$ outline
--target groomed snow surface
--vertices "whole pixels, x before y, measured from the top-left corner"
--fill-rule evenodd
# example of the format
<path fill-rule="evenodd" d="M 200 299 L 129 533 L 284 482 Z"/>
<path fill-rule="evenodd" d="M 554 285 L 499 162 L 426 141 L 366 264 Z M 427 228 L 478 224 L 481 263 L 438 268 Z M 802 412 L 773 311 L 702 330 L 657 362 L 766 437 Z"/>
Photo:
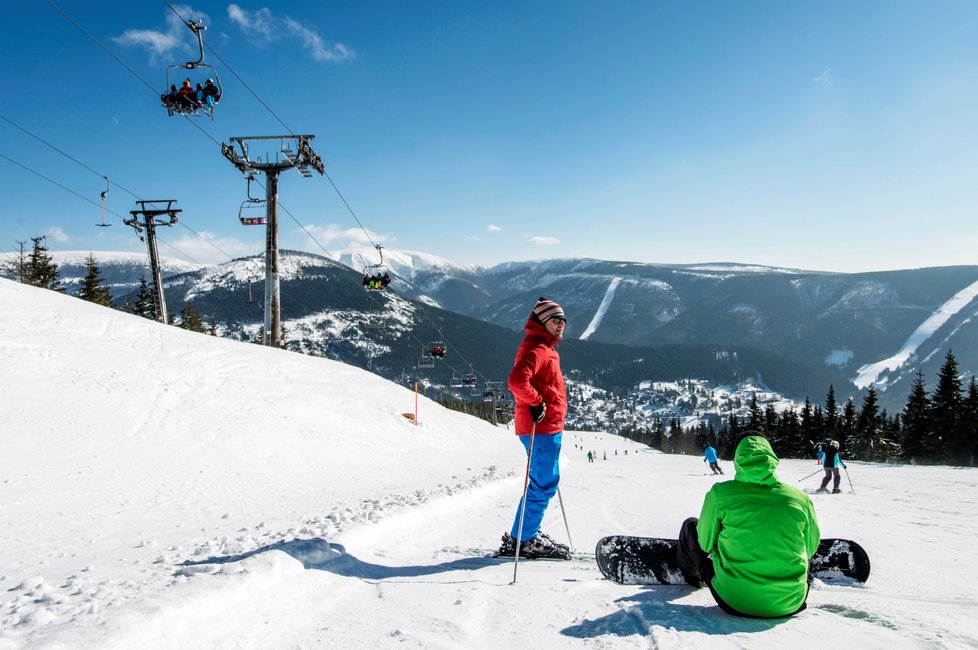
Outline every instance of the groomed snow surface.
<path fill-rule="evenodd" d="M 483 557 L 509 525 L 522 484 L 525 455 L 512 433 L 419 399 L 419 427 L 401 414 L 415 411 L 412 392 L 365 372 L 331 361 L 185 332 L 50 292 L 0 280 L 0 583 L 0 648 L 854 648 L 972 648 L 978 646 L 978 575 L 973 550 L 978 539 L 978 474 L 974 469 L 851 464 L 843 495 L 814 495 L 824 536 L 856 538 L 871 554 L 874 574 L 866 585 L 814 583 L 807 611 L 794 618 L 768 621 L 731 617 L 719 610 L 706 589 L 619 586 L 602 579 L 590 557 L 597 539 L 612 532 L 674 537 L 684 517 L 698 513 L 703 496 L 714 480 L 699 457 L 668 456 L 608 434 L 565 433 L 562 491 L 578 560 L 521 562 L 514 586 L 512 562 Z M 797 481 L 818 469 L 814 462 L 784 461 L 781 479 L 812 491 L 819 477 Z M 544 521 L 544 529 L 565 542 L 567 537 L 556 499 Z"/>

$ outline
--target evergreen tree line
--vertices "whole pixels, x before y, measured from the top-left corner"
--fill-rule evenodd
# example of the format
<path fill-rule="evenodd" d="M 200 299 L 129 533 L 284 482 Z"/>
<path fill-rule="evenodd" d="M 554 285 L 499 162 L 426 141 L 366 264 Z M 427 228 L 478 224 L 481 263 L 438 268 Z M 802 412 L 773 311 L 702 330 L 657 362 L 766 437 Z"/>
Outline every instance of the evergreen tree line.
<path fill-rule="evenodd" d="M 19 242 L 17 255 L 5 264 L 4 273 L 22 283 L 63 293 L 68 293 L 60 280 L 60 270 L 44 243 L 46 236 L 31 237 L 31 251 L 26 250 L 26 242 Z M 147 318 L 156 321 L 155 299 L 144 277 L 140 277 L 139 286 L 134 300 L 127 297 L 122 306 L 116 306 L 111 296 L 110 289 L 94 256 L 90 254 L 86 259 L 86 273 L 80 284 L 77 297 L 90 302 Z M 187 330 L 217 335 L 216 316 L 207 322 L 198 310 L 188 303 L 181 310 L 178 320 L 169 313 L 169 321 L 179 327 Z"/>
<path fill-rule="evenodd" d="M 779 412 L 770 404 L 762 409 L 753 395 L 747 416 L 730 415 L 718 432 L 708 422 L 684 430 L 674 418 L 668 424 L 657 418 L 648 424 L 627 426 L 619 434 L 669 453 L 701 454 L 707 443 L 712 444 L 723 458 L 732 459 L 736 437 L 745 430 L 758 430 L 769 438 L 776 453 L 783 458 L 813 458 L 820 443 L 829 440 L 838 440 L 843 458 L 854 460 L 963 465 L 974 466 L 978 453 L 978 382 L 973 375 L 965 388 L 953 353 L 949 351 L 941 368 L 935 389 L 928 394 L 922 374 L 919 370 L 902 411 L 891 415 L 879 407 L 877 392 L 873 386 L 868 389 L 858 410 L 851 398 L 839 406 L 833 385 L 829 387 L 824 405 L 813 405 L 808 398 L 800 410 L 788 409 Z"/>

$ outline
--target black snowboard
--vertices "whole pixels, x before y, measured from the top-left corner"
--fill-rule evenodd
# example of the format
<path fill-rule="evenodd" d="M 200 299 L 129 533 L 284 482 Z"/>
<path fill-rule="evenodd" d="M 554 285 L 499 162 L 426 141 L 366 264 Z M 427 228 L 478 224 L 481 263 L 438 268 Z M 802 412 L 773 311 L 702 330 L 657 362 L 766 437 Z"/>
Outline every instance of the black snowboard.
<path fill-rule="evenodd" d="M 597 564 L 604 577 L 621 584 L 648 584 L 681 585 L 687 584 L 676 563 L 678 540 L 674 539 L 627 536 L 610 536 L 601 539 L 596 545 L 595 556 Z M 811 570 L 814 576 L 824 581 L 830 581 L 845 578 L 865 583 L 870 574 L 870 560 L 865 550 L 857 542 L 841 539 L 822 539 L 818 549 L 811 561 Z"/>

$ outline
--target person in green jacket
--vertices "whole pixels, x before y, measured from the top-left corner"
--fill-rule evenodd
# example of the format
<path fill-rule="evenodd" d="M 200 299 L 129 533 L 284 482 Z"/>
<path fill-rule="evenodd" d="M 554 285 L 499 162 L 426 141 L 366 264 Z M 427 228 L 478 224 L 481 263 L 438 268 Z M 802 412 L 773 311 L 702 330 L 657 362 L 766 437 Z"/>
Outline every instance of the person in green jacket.
<path fill-rule="evenodd" d="M 706 495 L 699 518 L 691 517 L 684 522 L 679 536 L 678 565 L 688 583 L 697 587 L 708 586 L 720 607 L 729 614 L 768 618 L 790 616 L 805 609 L 810 581 L 809 562 L 819 546 L 820 533 L 812 501 L 807 494 L 792 486 L 781 483 L 774 472 L 780 461 L 763 435 L 755 431 L 746 431 L 737 438 L 734 465 L 736 471 L 734 480 L 716 483 Z"/>

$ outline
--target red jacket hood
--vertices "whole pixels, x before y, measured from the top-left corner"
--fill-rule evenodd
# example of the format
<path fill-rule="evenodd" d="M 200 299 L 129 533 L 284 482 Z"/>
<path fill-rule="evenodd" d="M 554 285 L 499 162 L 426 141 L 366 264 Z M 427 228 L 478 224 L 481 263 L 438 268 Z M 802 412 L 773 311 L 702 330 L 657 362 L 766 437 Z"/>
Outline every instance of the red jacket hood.
<path fill-rule="evenodd" d="M 528 337 L 539 338 L 543 339 L 548 346 L 553 347 L 561 340 L 549 332 L 544 325 L 540 323 L 535 314 L 531 314 L 524 327 L 524 331 Z"/>

